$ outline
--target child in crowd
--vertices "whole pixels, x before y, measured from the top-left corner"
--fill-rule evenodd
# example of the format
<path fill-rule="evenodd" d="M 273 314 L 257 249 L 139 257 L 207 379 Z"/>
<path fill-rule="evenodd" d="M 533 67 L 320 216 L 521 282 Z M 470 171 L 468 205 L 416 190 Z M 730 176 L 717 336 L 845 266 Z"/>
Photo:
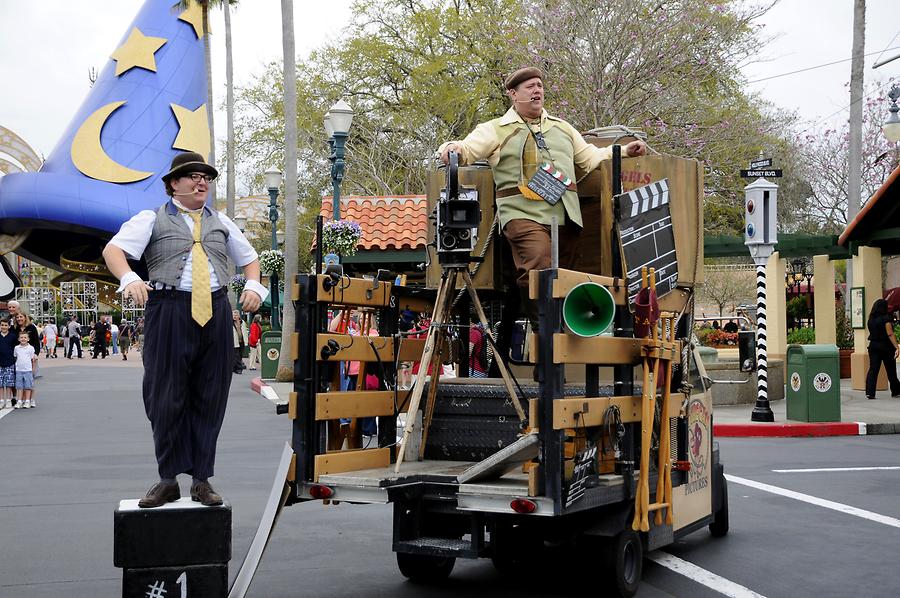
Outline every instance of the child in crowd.
<path fill-rule="evenodd" d="M 19 332 L 19 344 L 14 348 L 15 364 L 15 386 L 18 393 L 18 401 L 16 405 L 16 409 L 25 408 L 31 408 L 35 406 L 32 396 L 32 392 L 34 380 L 33 375 L 33 371 L 37 358 L 34 347 L 29 342 L 29 334 L 26 332 Z"/>
<path fill-rule="evenodd" d="M 14 393 L 15 383 L 15 361 L 14 350 L 17 343 L 17 337 L 15 333 L 10 330 L 10 323 L 6 318 L 0 321 L 0 409 L 6 408 L 7 402 L 11 408 L 15 405 Z"/>

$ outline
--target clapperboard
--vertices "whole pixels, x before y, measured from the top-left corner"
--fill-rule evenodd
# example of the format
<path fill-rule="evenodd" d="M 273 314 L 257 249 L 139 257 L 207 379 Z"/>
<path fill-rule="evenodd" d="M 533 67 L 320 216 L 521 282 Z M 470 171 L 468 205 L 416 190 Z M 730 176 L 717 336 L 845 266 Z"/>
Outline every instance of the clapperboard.
<path fill-rule="evenodd" d="M 588 477 L 595 472 L 594 466 L 596 461 L 597 451 L 597 446 L 590 446 L 576 454 L 572 479 L 569 484 L 565 501 L 565 507 L 568 508 L 584 496 Z"/>
<path fill-rule="evenodd" d="M 668 179 L 663 179 L 618 196 L 619 206 L 619 236 L 627 274 L 629 303 L 633 303 L 641 285 L 641 267 L 655 268 L 657 297 L 661 297 L 675 288 L 678 276 L 674 237 L 669 202 L 669 192 Z"/>

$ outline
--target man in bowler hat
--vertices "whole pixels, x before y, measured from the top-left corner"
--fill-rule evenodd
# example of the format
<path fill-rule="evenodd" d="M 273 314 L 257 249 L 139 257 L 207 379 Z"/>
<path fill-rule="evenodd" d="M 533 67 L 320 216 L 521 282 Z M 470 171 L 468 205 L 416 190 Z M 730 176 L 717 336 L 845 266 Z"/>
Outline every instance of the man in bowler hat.
<path fill-rule="evenodd" d="M 103 251 L 108 268 L 121 281 L 120 291 L 145 308 L 142 355 L 144 364 L 143 400 L 152 428 L 160 479 L 139 502 L 141 508 L 157 507 L 180 498 L 177 474 L 192 476 L 191 498 L 207 506 L 222 505 L 222 498 L 212 488 L 207 478 L 213 476 L 217 438 L 223 421 L 232 374 L 232 316 L 227 294 L 229 256 L 242 269 L 247 282 L 240 299 L 244 311 L 255 312 L 268 293 L 259 281 L 260 271 L 257 253 L 231 219 L 206 205 L 209 186 L 219 173 L 199 153 L 187 152 L 176 155 L 168 172 L 162 177 L 169 200 L 158 209 L 141 211 L 125 222 Z M 138 260 L 144 258 L 150 276 L 147 284 L 130 268 L 127 259 Z"/>

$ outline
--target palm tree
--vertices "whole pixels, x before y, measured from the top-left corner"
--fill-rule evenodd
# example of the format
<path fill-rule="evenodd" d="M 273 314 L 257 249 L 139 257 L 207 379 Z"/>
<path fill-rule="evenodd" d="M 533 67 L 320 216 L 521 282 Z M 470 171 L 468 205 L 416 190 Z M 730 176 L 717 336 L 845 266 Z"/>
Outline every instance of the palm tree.
<path fill-rule="evenodd" d="M 282 18 L 285 135 L 284 196 L 285 232 L 285 297 L 290 297 L 290 290 L 297 274 L 298 256 L 298 234 L 297 211 L 298 195 L 297 178 L 297 111 L 296 60 L 294 35 L 293 0 L 281 0 Z M 283 307 L 282 330 L 282 342 L 277 375 L 277 379 L 283 381 L 293 380 L 293 363 L 291 359 L 291 338 L 295 322 L 295 314 L 292 301 L 286 300 Z"/>
<path fill-rule="evenodd" d="M 234 101 L 233 68 L 231 25 L 231 6 L 236 6 L 239 0 L 229 0 L 225 1 L 219 0 L 223 4 L 225 31 L 226 67 L 226 126 L 227 130 L 226 147 L 226 213 L 229 218 L 233 219 L 235 215 L 235 164 L 234 141 Z"/>
<path fill-rule="evenodd" d="M 206 66 L 208 101 L 207 108 L 210 139 L 210 154 L 207 161 L 212 165 L 216 165 L 216 146 L 214 120 L 214 105 L 210 35 L 209 18 L 209 10 L 220 5 L 235 5 L 238 0 L 179 0 L 178 6 L 179 10 L 187 9 L 194 1 L 201 7 L 204 50 Z M 226 12 L 227 17 L 226 30 L 226 69 L 229 68 L 231 58 L 230 39 L 230 14 Z M 212 185 L 210 189 L 212 204 L 216 205 L 216 186 Z M 233 168 L 233 164 L 227 167 L 230 178 Z M 233 202 L 231 210 L 227 212 L 229 217 L 233 217 Z M 229 133 L 229 146 L 231 138 L 231 133 Z"/>

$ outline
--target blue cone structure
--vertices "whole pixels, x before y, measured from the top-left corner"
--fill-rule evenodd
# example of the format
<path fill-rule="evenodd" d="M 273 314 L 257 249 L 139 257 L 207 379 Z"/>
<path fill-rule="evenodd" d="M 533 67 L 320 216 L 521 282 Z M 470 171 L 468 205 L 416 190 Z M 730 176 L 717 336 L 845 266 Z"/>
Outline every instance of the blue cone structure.
<path fill-rule="evenodd" d="M 160 177 L 168 171 L 173 155 L 188 149 L 209 156 L 208 126 L 204 117 L 208 107 L 206 69 L 199 8 L 180 9 L 176 0 L 147 0 L 117 46 L 76 114 L 39 172 L 10 174 L 0 178 L 0 234 L 32 230 L 17 253 L 46 265 L 59 265 L 61 253 L 76 251 L 69 259 L 91 261 L 122 223 L 141 210 L 157 208 L 167 200 Z"/>

